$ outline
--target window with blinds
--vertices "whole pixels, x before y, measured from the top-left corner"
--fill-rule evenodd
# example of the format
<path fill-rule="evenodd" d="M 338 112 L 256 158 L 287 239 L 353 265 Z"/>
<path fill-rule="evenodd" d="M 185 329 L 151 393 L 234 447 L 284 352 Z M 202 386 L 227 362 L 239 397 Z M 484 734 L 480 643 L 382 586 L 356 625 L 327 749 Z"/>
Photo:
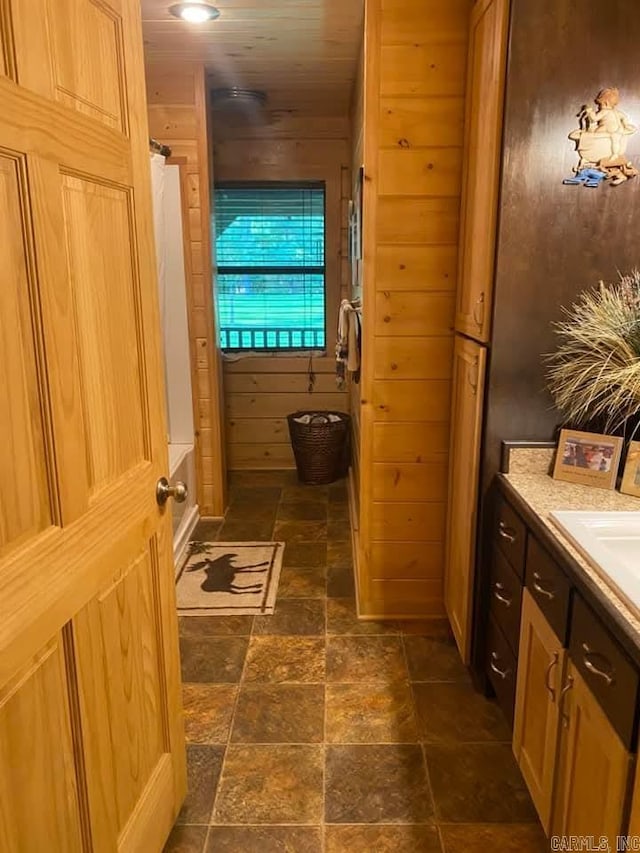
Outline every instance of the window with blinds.
<path fill-rule="evenodd" d="M 321 349 L 325 348 L 325 192 L 322 184 L 288 185 L 244 185 L 217 185 L 215 191 L 215 234 L 217 269 L 217 302 L 221 348 L 226 351 L 254 350 L 259 351 Z"/>

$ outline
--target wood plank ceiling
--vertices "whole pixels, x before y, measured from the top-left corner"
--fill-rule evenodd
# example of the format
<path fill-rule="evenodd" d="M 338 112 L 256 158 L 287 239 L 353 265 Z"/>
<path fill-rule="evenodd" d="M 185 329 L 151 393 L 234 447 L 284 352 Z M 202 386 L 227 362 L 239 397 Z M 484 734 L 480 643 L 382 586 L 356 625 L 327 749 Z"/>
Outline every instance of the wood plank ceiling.
<path fill-rule="evenodd" d="M 146 59 L 153 62 L 192 61 L 205 63 L 210 88 L 235 86 L 262 90 L 268 95 L 268 111 L 296 116 L 347 116 L 362 35 L 363 17 L 363 0 L 214 0 L 214 5 L 222 12 L 218 19 L 202 25 L 189 24 L 172 16 L 167 9 L 176 0 L 141 0 Z"/>

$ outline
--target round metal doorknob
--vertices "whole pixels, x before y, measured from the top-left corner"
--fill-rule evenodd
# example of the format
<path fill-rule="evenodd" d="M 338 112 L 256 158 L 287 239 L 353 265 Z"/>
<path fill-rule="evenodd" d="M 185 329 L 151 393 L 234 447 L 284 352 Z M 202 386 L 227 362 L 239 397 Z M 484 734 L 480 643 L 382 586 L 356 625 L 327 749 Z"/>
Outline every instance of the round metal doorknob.
<path fill-rule="evenodd" d="M 174 485 L 170 485 L 169 481 L 164 476 L 158 480 L 156 490 L 156 498 L 157 502 L 160 506 L 164 506 L 170 497 L 174 499 L 177 503 L 181 503 L 185 501 L 188 495 L 188 490 L 186 484 L 182 481 L 176 481 Z"/>

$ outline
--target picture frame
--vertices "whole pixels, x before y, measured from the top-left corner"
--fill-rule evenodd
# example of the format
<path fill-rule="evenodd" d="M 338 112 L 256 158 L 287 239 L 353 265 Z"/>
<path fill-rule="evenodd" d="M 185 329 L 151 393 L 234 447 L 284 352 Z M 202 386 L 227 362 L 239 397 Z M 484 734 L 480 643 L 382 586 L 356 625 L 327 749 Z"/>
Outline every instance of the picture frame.
<path fill-rule="evenodd" d="M 612 490 L 615 486 L 618 469 L 623 446 L 623 439 L 619 437 L 567 429 L 561 429 L 553 473 L 554 479 L 600 488 Z"/>
<path fill-rule="evenodd" d="M 640 441 L 630 441 L 625 465 L 620 490 L 622 493 L 640 498 Z"/>

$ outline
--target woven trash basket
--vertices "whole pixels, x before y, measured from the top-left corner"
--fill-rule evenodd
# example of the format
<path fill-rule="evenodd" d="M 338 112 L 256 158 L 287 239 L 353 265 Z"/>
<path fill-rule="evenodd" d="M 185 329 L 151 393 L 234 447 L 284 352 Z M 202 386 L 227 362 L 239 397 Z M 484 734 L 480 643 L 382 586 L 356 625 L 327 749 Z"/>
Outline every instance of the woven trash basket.
<path fill-rule="evenodd" d="M 349 456 L 350 416 L 342 412 L 316 411 L 298 411 L 287 416 L 290 437 L 299 479 L 304 483 L 314 485 L 327 484 L 347 475 Z"/>

